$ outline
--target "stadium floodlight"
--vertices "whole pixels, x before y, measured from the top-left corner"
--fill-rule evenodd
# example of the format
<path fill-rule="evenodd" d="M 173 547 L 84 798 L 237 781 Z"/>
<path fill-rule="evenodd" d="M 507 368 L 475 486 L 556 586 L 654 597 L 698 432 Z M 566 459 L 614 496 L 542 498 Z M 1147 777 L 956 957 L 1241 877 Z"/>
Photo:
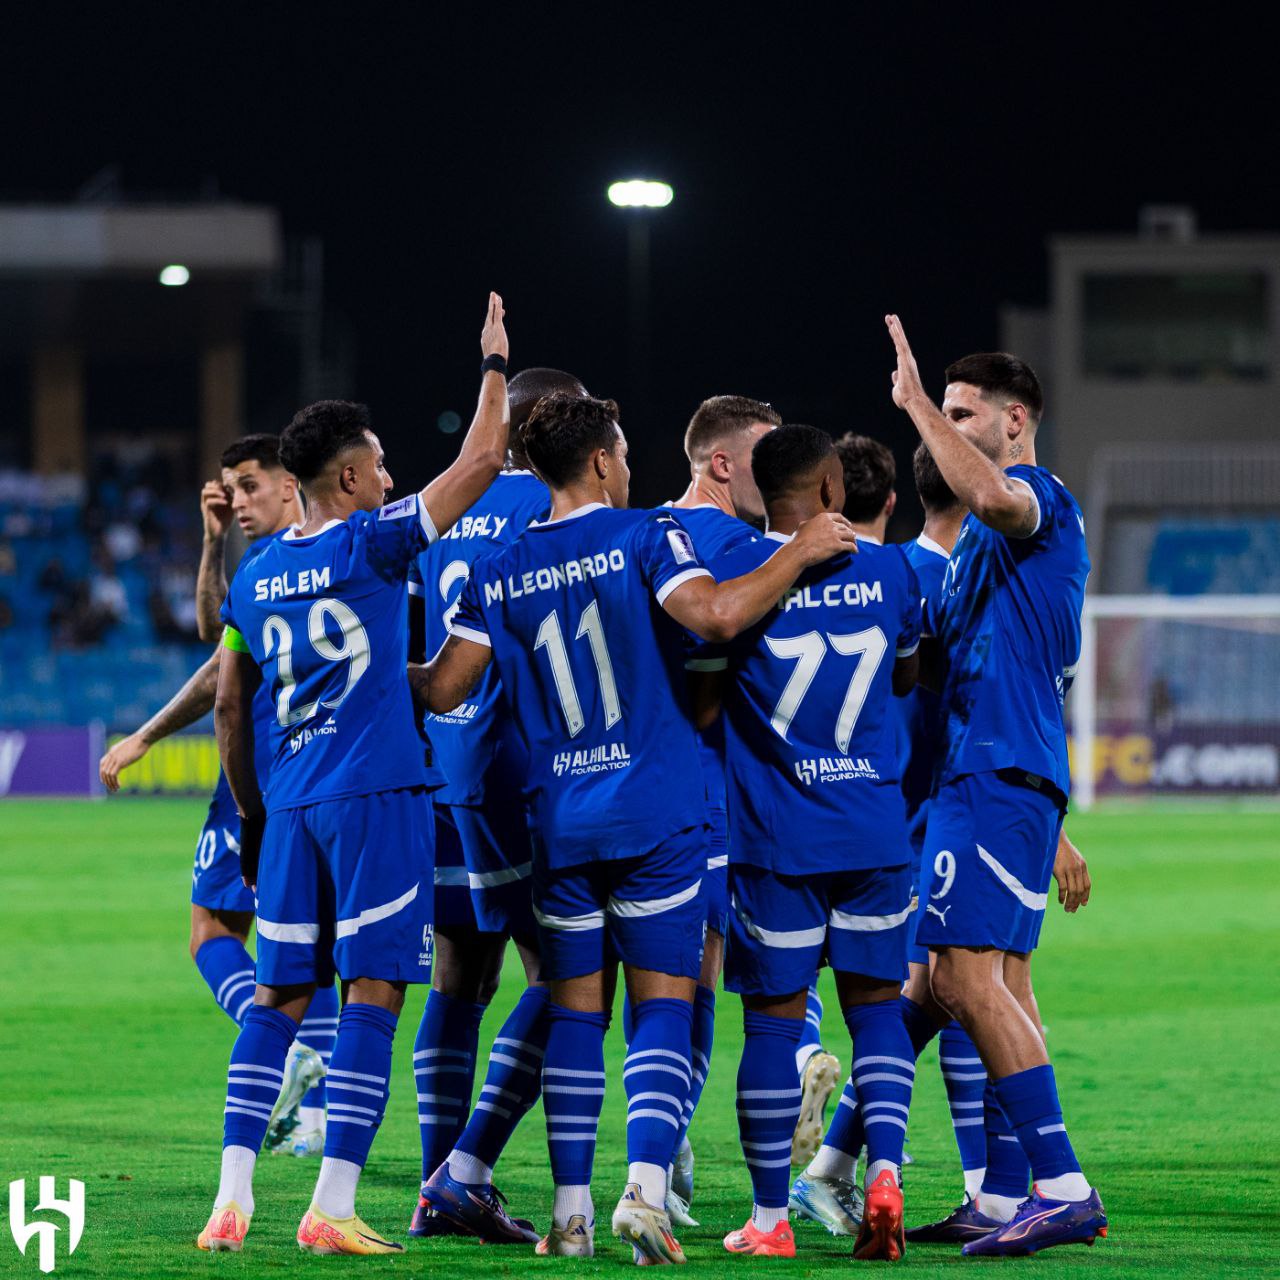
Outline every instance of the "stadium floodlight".
<path fill-rule="evenodd" d="M 607 195 L 611 203 L 618 207 L 633 208 L 664 208 L 672 202 L 674 194 L 673 189 L 669 184 L 658 181 L 642 179 L 633 179 L 612 183 L 608 188 Z"/>
<path fill-rule="evenodd" d="M 159 272 L 159 284 L 170 287 L 177 287 L 186 285 L 190 278 L 190 272 L 186 266 L 179 264 L 171 264 L 166 266 Z"/>

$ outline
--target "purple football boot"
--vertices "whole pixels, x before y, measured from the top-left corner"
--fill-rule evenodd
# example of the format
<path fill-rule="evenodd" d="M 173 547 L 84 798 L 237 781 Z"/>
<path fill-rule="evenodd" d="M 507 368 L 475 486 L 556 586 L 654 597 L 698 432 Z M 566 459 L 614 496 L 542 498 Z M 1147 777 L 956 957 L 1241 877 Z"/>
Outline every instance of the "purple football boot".
<path fill-rule="evenodd" d="M 529 1221 L 511 1218 L 505 1208 L 505 1198 L 492 1184 L 470 1184 L 451 1177 L 446 1160 L 421 1188 L 421 1199 L 439 1215 L 490 1244 L 536 1244 L 540 1238 Z"/>
<path fill-rule="evenodd" d="M 1002 1223 L 983 1214 L 978 1210 L 976 1201 L 972 1196 L 966 1195 L 962 1204 L 941 1220 L 906 1230 L 905 1239 L 912 1243 L 933 1243 L 962 1244 L 982 1238 L 1001 1228 Z"/>
<path fill-rule="evenodd" d="M 1033 1189 L 1032 1197 L 1023 1201 L 1013 1219 L 988 1235 L 965 1244 L 961 1252 L 967 1257 L 1025 1256 L 1053 1246 L 1074 1243 L 1092 1245 L 1097 1237 L 1107 1235 L 1108 1222 L 1098 1192 L 1091 1189 L 1088 1199 L 1081 1201 L 1062 1201 L 1043 1198 Z"/>
<path fill-rule="evenodd" d="M 473 1233 L 437 1213 L 420 1194 L 407 1233 L 412 1238 L 429 1238 L 439 1236 L 452 1236 L 471 1237 Z"/>

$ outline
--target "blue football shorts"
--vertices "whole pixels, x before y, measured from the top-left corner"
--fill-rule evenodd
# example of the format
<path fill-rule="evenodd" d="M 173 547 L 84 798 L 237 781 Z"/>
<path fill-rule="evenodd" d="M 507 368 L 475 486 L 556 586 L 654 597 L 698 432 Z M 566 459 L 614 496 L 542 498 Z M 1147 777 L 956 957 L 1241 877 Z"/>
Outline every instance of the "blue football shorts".
<path fill-rule="evenodd" d="M 706 874 L 704 880 L 704 894 L 707 908 L 706 915 L 707 927 L 725 937 L 728 931 L 728 847 L 727 812 L 723 808 L 709 807 L 709 828 L 706 834 L 707 843 Z"/>
<path fill-rule="evenodd" d="M 221 785 L 214 793 L 195 851 L 192 876 L 191 903 L 215 911 L 255 912 L 254 893 L 242 883 L 239 853 L 240 820 L 234 801 L 228 789 Z"/>
<path fill-rule="evenodd" d="M 835 970 L 860 974 L 887 982 L 901 982 L 906 972 L 907 921 L 910 915 L 911 877 L 909 865 L 798 876 L 781 875 L 765 868 L 740 863 L 729 866 L 729 930 L 725 960 L 725 985 L 728 990 L 750 995 L 782 996 L 806 990 L 812 984 L 824 959 Z"/>
<path fill-rule="evenodd" d="M 428 983 L 432 964 L 434 826 L 432 808 L 425 789 L 416 787 L 326 801 L 269 814 L 264 835 L 258 882 L 257 981 L 273 986 L 332 981 L 335 973 L 346 981 L 362 977 L 394 982 Z"/>
<path fill-rule="evenodd" d="M 453 806 L 433 804 L 435 825 L 434 894 L 434 924 L 437 929 L 477 930 L 469 879 L 461 839 L 453 817 Z"/>
<path fill-rule="evenodd" d="M 1038 944 L 1064 811 L 1052 787 L 1039 790 L 1026 782 L 1028 775 L 1019 774 L 1022 784 L 1011 780 L 1012 770 L 964 775 L 942 785 L 931 801 L 922 870 L 917 943 L 930 949 L 948 946 L 987 947 L 1018 953 L 1030 952 Z"/>
<path fill-rule="evenodd" d="M 644 855 L 551 869 L 535 860 L 532 881 L 533 913 L 537 922 L 543 979 L 558 980 L 591 974 L 619 961 L 633 967 L 696 980 L 700 972 L 707 910 L 702 890 L 707 854 L 705 829 L 700 826 L 680 831 Z"/>
<path fill-rule="evenodd" d="M 450 807 L 463 849 L 476 925 L 481 931 L 506 934 L 527 942 L 536 941 L 537 929 L 532 910 L 532 847 L 525 808 L 519 799 L 501 796 L 492 790 L 481 804 Z"/>

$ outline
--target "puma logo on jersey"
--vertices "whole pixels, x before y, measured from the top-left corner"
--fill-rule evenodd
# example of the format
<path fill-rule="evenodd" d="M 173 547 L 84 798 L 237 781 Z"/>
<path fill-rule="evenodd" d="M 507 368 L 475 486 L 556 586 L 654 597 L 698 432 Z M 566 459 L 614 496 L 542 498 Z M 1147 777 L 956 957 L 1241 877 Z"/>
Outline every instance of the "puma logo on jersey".
<path fill-rule="evenodd" d="M 929 903 L 926 907 L 926 913 L 931 913 L 937 916 L 941 920 L 943 927 L 946 927 L 946 921 L 945 917 L 954 904 L 949 904 L 946 908 L 940 909 Z"/>

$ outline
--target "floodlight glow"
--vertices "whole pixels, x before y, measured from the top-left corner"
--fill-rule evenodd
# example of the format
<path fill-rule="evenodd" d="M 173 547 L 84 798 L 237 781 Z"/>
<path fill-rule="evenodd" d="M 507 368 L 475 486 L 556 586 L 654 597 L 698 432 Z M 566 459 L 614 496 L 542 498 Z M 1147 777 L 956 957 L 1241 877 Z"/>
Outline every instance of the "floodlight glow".
<path fill-rule="evenodd" d="M 186 285 L 190 278 L 190 272 L 185 266 L 178 264 L 172 264 L 163 268 L 159 274 L 159 283 L 165 286 L 174 287 Z"/>
<path fill-rule="evenodd" d="M 670 204 L 674 195 L 673 188 L 667 183 L 649 180 L 634 179 L 612 183 L 609 187 L 607 193 L 610 202 L 619 207 L 663 208 Z"/>

